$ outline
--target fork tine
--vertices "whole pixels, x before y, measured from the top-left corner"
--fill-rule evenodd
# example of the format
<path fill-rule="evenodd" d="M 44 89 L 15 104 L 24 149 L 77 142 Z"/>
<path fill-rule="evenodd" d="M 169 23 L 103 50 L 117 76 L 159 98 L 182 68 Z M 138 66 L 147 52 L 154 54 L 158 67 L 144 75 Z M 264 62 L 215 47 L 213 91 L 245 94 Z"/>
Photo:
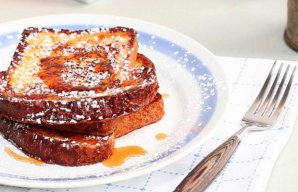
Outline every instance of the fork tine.
<path fill-rule="evenodd" d="M 296 70 L 296 65 L 293 70 L 290 78 L 287 85 L 282 97 L 276 109 L 276 111 L 274 111 L 270 112 L 273 113 L 272 118 L 275 122 L 276 121 L 282 110 L 284 106 L 290 91 L 291 87 L 295 74 Z M 281 84 L 280 86 L 282 86 Z M 274 110 L 274 108 L 272 109 Z"/>
<path fill-rule="evenodd" d="M 267 89 L 269 83 L 271 79 L 273 70 L 275 67 L 277 61 L 275 61 L 265 81 L 265 82 L 262 87 L 261 90 L 251 106 L 246 113 L 246 115 L 253 114 L 255 113 L 259 106 L 264 96 Z"/>
<path fill-rule="evenodd" d="M 266 111 L 269 103 L 272 99 L 273 95 L 275 89 L 280 76 L 281 71 L 283 67 L 283 63 L 282 63 L 279 68 L 278 72 L 275 78 L 273 83 L 272 84 L 268 94 L 267 95 L 267 96 L 263 103 L 261 103 L 258 111 L 259 111 L 261 115 L 265 115 L 264 114 Z"/>
<path fill-rule="evenodd" d="M 288 65 L 281 81 L 277 91 L 276 92 L 274 97 L 269 106 L 267 111 L 269 112 L 267 113 L 269 117 L 271 115 L 273 111 L 276 106 L 279 96 L 280 98 L 281 92 L 281 91 L 285 82 L 289 69 L 289 65 Z"/>

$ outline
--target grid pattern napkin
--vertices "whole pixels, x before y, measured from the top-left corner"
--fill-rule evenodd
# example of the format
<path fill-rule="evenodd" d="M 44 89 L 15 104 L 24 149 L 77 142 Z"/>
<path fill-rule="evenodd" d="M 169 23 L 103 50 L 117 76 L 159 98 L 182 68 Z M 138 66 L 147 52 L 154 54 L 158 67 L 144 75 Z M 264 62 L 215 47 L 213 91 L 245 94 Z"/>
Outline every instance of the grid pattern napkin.
<path fill-rule="evenodd" d="M 179 183 L 194 167 L 201 160 L 213 149 L 224 141 L 237 130 L 240 128 L 240 122 L 242 117 L 256 96 L 262 85 L 274 61 L 272 60 L 223 57 L 218 57 L 220 64 L 227 76 L 228 83 L 230 86 L 230 100 L 228 105 L 228 109 L 218 127 L 218 131 L 212 135 L 210 139 L 203 144 L 195 151 L 184 158 L 166 167 L 142 176 L 125 181 L 87 188 L 50 190 L 40 189 L 29 189 L 0 186 L 0 191 L 18 191 L 39 192 L 37 191 L 62 192 L 66 191 L 75 192 L 83 191 L 90 192 L 96 192 L 100 191 L 107 192 L 125 191 L 132 192 L 140 191 L 161 192 L 172 191 Z M 297 90 L 298 86 L 298 78 L 295 79 L 290 96 L 286 104 L 285 109 L 277 125 L 271 129 L 266 131 L 252 133 L 245 137 L 240 146 L 228 164 L 207 190 L 209 192 L 258 192 L 265 191 L 267 183 L 274 165 L 281 151 L 287 142 L 294 127 L 298 108 L 297 103 L 298 94 Z M 298 62 L 282 61 L 277 61 L 287 64 L 297 65 Z"/>

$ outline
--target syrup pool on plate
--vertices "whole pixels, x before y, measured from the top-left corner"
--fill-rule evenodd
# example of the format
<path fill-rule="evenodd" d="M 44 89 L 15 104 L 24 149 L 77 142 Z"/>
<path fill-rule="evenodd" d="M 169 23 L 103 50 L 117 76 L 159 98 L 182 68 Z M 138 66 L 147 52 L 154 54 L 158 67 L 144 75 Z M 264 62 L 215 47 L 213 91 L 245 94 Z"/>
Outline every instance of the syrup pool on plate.
<path fill-rule="evenodd" d="M 120 166 L 120 165 L 124 164 L 127 159 L 134 156 L 139 156 L 146 155 L 147 153 L 147 151 L 141 147 L 139 146 L 127 146 L 123 147 L 115 148 L 113 153 L 109 158 L 102 162 L 105 166 L 110 167 Z"/>
<path fill-rule="evenodd" d="M 159 133 L 155 135 L 155 138 L 158 140 L 163 140 L 167 138 L 169 136 L 165 133 Z"/>
<path fill-rule="evenodd" d="M 7 154 L 13 158 L 19 161 L 33 164 L 40 166 L 44 165 L 45 163 L 39 160 L 32 158 L 23 156 L 16 153 L 14 151 L 7 147 L 4 148 L 4 149 Z"/>

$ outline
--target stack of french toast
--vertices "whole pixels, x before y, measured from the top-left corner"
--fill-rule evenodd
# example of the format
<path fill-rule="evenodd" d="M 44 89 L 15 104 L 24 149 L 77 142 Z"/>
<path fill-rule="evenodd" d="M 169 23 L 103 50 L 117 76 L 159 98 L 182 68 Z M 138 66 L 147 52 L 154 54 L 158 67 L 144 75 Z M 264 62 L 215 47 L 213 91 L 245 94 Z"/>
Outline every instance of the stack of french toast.
<path fill-rule="evenodd" d="M 63 29 L 37 28 L 30 27 L 24 30 L 20 41 L 13 56 L 11 64 L 7 70 L 0 73 L 0 131 L 5 138 L 16 146 L 29 156 L 48 163 L 70 166 L 76 166 L 92 164 L 105 160 L 113 153 L 115 139 L 144 126 L 160 120 L 164 116 L 163 99 L 159 93 L 155 67 L 151 60 L 138 52 L 137 32 L 133 29 L 124 27 L 102 28 L 75 31 Z"/>

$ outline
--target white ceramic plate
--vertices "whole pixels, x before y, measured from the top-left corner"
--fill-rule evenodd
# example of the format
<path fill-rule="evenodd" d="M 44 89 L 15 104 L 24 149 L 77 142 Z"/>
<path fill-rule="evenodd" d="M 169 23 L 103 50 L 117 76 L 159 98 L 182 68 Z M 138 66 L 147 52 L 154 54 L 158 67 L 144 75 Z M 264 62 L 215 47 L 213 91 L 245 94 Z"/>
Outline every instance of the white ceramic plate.
<path fill-rule="evenodd" d="M 113 168 L 108 168 L 99 163 L 94 165 L 77 167 L 66 167 L 54 165 L 37 166 L 32 164 L 18 161 L 12 158 L 4 152 L 4 147 L 8 146 L 18 153 L 23 154 L 0 136 L 0 184 L 28 187 L 50 188 L 87 186 L 117 181 L 131 178 L 158 169 L 175 161 L 189 153 L 205 140 L 215 128 L 216 124 L 226 108 L 227 92 L 224 75 L 217 63 L 215 56 L 197 42 L 185 36 L 170 29 L 146 22 L 132 19 L 111 16 L 97 15 L 54 15 L 21 20 L 0 24 L 0 70 L 6 70 L 20 37 L 19 33 L 25 28 L 31 26 L 75 29 L 90 28 L 101 26 L 122 26 L 131 27 L 137 30 L 140 48 L 139 52 L 143 53 L 155 63 L 160 86 L 159 93 L 169 93 L 169 97 L 165 98 L 165 116 L 161 121 L 133 132 L 116 140 L 116 146 L 137 145 L 141 146 L 147 150 L 148 154 L 144 156 L 130 158 L 124 165 Z M 155 139 L 155 135 L 162 132 L 170 135 L 164 140 L 160 141 Z"/>

